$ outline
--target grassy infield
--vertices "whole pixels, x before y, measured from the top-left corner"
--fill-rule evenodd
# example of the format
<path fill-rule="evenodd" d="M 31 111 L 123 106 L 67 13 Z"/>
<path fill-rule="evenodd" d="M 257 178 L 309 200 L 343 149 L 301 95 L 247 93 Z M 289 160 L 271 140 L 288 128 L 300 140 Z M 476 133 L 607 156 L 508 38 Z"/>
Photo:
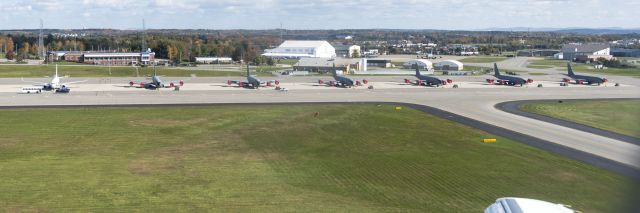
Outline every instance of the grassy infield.
<path fill-rule="evenodd" d="M 366 212 L 373 211 L 480 212 L 498 197 L 509 196 L 531 197 L 569 204 L 586 212 L 618 212 L 632 187 L 630 179 L 502 138 L 496 143 L 482 144 L 482 138 L 494 137 L 489 134 L 410 109 L 394 110 L 392 106 L 358 105 L 294 105 L 296 106 L 141 108 L 18 109 L 0 110 L 0 190 L 0 211 L 131 211 L 137 209 L 154 212 L 195 211 L 215 208 L 221 211 L 325 211 Z M 320 112 L 316 119 L 313 112 Z"/>
<path fill-rule="evenodd" d="M 79 65 L 81 66 L 59 66 L 59 71 L 60 75 L 67 75 L 73 77 L 136 77 L 136 67 L 111 67 L 111 75 L 109 75 L 109 67 L 87 65 L 87 66 Z M 51 65 L 0 65 L 0 78 L 38 77 L 51 76 L 55 71 L 55 66 Z M 159 75 L 182 77 L 187 77 L 193 74 L 199 77 L 234 76 L 240 76 L 245 74 L 244 72 L 224 71 L 192 70 L 159 67 L 156 68 Z M 138 68 L 139 76 L 147 76 L 153 74 L 153 68 L 149 67 L 144 68 Z M 269 69 L 266 67 L 260 67 L 259 69 L 266 72 L 252 72 L 252 74 L 261 76 L 266 75 L 272 75 L 266 71 L 273 71 L 273 69 Z"/>
<path fill-rule="evenodd" d="M 502 61 L 507 59 L 507 57 L 493 56 L 478 56 L 474 57 L 470 57 L 459 60 L 460 62 L 467 63 L 492 63 Z"/>
<path fill-rule="evenodd" d="M 521 109 L 531 112 L 567 120 L 607 130 L 635 137 L 640 139 L 640 100 L 626 100 L 622 101 L 564 101 L 562 104 L 555 101 L 544 101 L 521 105 Z"/>

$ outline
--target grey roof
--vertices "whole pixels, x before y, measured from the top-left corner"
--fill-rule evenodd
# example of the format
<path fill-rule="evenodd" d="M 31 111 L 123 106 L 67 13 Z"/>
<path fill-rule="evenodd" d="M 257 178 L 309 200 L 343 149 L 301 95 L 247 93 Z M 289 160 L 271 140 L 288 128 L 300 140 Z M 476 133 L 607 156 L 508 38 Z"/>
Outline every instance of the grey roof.
<path fill-rule="evenodd" d="M 332 67 L 334 62 L 337 67 L 343 67 L 350 64 L 354 64 L 358 63 L 361 59 L 352 59 L 338 58 L 334 59 L 328 58 L 302 58 L 293 66 L 312 67 Z"/>
<path fill-rule="evenodd" d="M 591 53 L 595 52 L 611 47 L 607 44 L 564 44 L 562 50 L 564 52 L 572 52 Z"/>
<path fill-rule="evenodd" d="M 337 51 L 339 51 L 343 50 L 341 51 L 349 50 L 350 46 L 351 47 L 355 45 L 346 45 L 336 44 L 338 45 L 333 45 L 336 50 Z"/>

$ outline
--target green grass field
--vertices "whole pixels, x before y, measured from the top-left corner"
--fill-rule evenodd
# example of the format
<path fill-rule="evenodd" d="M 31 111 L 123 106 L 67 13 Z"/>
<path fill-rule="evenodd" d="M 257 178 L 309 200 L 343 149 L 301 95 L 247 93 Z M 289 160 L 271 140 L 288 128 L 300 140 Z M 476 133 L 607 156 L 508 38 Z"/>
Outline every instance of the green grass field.
<path fill-rule="evenodd" d="M 280 64 L 293 65 L 299 61 L 298 59 L 280 59 L 282 60 L 277 60 L 277 64 Z"/>
<path fill-rule="evenodd" d="M 543 101 L 530 103 L 521 105 L 521 109 L 527 111 L 539 114 L 580 123 L 594 127 L 619 133 L 635 137 L 640 139 L 640 100 L 615 100 L 611 101 L 603 100 L 581 100 L 577 101 L 563 101 L 563 103 L 559 103 L 555 101 Z"/>
<path fill-rule="evenodd" d="M 529 65 L 526 67 L 536 69 L 547 69 L 554 68 L 554 66 L 538 65 Z"/>
<path fill-rule="evenodd" d="M 135 67 L 111 67 L 111 76 L 109 72 L 109 67 L 85 65 L 87 66 L 80 65 L 78 66 L 59 66 L 59 74 L 64 76 L 79 77 L 136 77 L 137 75 Z M 50 76 L 55 73 L 55 66 L 51 65 L 2 65 L 0 68 L 0 78 L 38 77 Z M 157 67 L 158 76 L 159 75 L 174 77 L 187 77 L 193 74 L 199 77 L 234 76 L 240 76 L 245 74 L 244 72 L 224 71 L 195 70 L 179 69 L 173 68 Z M 144 68 L 138 68 L 139 76 L 147 76 L 153 73 L 153 67 L 146 67 Z M 264 75 L 270 75 L 268 72 L 255 72 L 251 74 Z"/>
<path fill-rule="evenodd" d="M 467 63 L 492 63 L 502 61 L 507 59 L 507 57 L 491 56 L 476 56 L 472 57 L 469 57 L 459 60 L 460 62 Z"/>
<path fill-rule="evenodd" d="M 601 75 L 608 75 L 629 76 L 640 77 L 640 67 L 632 68 L 616 68 L 598 69 L 594 69 L 593 66 L 588 64 L 572 63 L 573 70 L 577 72 L 598 74 Z M 545 69 L 552 68 L 556 68 L 562 72 L 566 72 L 567 62 L 566 60 L 553 60 L 546 59 L 542 60 L 530 60 L 527 66 L 529 68 Z"/>
<path fill-rule="evenodd" d="M 481 143 L 482 139 L 495 136 L 408 108 L 396 110 L 390 105 L 358 104 L 354 105 L 225 106 L 221 107 L 31 109 L 0 109 L 0 192 L 0 211 L 129 212 L 133 211 L 162 212 L 208 211 L 235 212 L 309 212 L 387 212 L 391 211 L 436 212 L 480 212 L 498 197 L 511 196 L 528 197 L 569 204 L 585 212 L 618 212 L 631 189 L 631 180 L 604 170 L 502 138 L 496 143 Z"/>

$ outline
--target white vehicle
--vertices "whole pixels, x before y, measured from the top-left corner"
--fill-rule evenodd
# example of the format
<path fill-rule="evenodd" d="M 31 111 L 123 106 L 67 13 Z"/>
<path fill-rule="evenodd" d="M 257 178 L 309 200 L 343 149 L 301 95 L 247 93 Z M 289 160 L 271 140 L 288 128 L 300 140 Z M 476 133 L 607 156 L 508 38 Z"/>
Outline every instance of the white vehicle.
<path fill-rule="evenodd" d="M 47 83 L 45 82 L 25 81 L 23 78 L 22 81 L 25 82 L 30 83 L 34 83 L 34 86 L 39 86 L 42 88 L 40 89 L 49 90 L 58 90 L 64 87 L 68 89 L 68 85 L 71 84 L 77 83 L 86 82 L 86 80 L 82 81 L 78 81 L 72 82 L 61 83 L 60 79 L 64 78 L 63 77 L 59 77 L 58 74 L 58 67 L 56 64 L 56 69 L 55 74 L 50 82 Z"/>
<path fill-rule="evenodd" d="M 41 93 L 43 89 L 43 87 L 22 87 L 20 91 L 20 93 L 26 94 L 37 93 Z"/>
<path fill-rule="evenodd" d="M 575 211 L 562 204 L 557 204 L 539 200 L 524 198 L 506 197 L 497 199 L 496 202 L 485 209 L 485 213 L 574 213 Z"/>

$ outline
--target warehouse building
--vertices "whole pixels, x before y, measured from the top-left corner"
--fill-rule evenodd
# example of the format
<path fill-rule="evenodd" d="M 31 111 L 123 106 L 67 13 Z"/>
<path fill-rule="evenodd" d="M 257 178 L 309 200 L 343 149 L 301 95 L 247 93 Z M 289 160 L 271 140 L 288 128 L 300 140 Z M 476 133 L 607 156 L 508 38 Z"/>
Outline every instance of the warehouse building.
<path fill-rule="evenodd" d="M 356 58 L 361 57 L 361 47 L 357 45 L 334 45 L 337 56 L 347 58 Z"/>
<path fill-rule="evenodd" d="M 135 53 L 84 53 L 82 57 L 82 63 L 100 65 L 149 65 L 153 63 L 155 58 L 155 52 L 149 52 Z"/>
<path fill-rule="evenodd" d="M 423 59 L 413 59 L 415 60 L 411 60 L 404 63 L 403 66 L 406 69 L 415 69 L 417 68 L 421 70 L 433 70 L 433 64 L 431 61 Z"/>
<path fill-rule="evenodd" d="M 351 59 L 339 58 L 335 59 L 325 58 L 301 58 L 297 63 L 293 65 L 293 71 L 303 71 L 325 73 L 330 73 L 335 63 L 336 70 L 340 70 L 346 73 L 350 73 L 356 70 L 363 69 L 359 66 L 361 64 L 359 59 Z"/>
<path fill-rule="evenodd" d="M 139 53 L 123 53 L 101 52 L 94 52 L 72 51 L 67 52 L 63 51 L 50 51 L 47 55 L 47 60 L 50 62 L 59 61 L 63 60 L 69 62 L 82 63 L 100 65 L 149 65 L 154 63 L 155 57 L 155 53 L 150 51 Z"/>
<path fill-rule="evenodd" d="M 262 55 L 267 57 L 278 58 L 285 58 L 283 59 L 292 58 L 336 58 L 336 51 L 334 47 L 326 41 L 315 41 L 293 40 L 287 40 L 280 45 L 276 48 L 272 49 L 266 49 Z"/>
<path fill-rule="evenodd" d="M 640 49 L 612 49 L 611 52 L 611 54 L 615 57 L 640 57 Z"/>
<path fill-rule="evenodd" d="M 590 61 L 595 61 L 600 58 L 603 58 L 610 61 L 613 57 L 610 53 L 610 46 L 607 44 L 567 44 L 562 47 L 563 56 L 564 60 L 585 62 Z"/>
<path fill-rule="evenodd" d="M 232 58 L 228 57 L 195 57 L 195 62 L 199 64 L 230 64 L 233 62 Z"/>
<path fill-rule="evenodd" d="M 390 68 L 394 65 L 390 62 L 393 62 L 389 59 L 371 58 L 363 58 L 364 63 L 366 63 L 368 67 L 388 68 Z"/>
<path fill-rule="evenodd" d="M 460 62 L 455 60 L 444 60 L 446 61 L 442 61 L 435 64 L 435 68 L 436 70 L 453 71 L 460 71 L 464 69 L 463 65 L 464 64 Z"/>
<path fill-rule="evenodd" d="M 560 50 L 544 49 L 529 49 L 527 50 L 521 50 L 517 51 L 516 55 L 519 57 L 551 57 L 555 54 L 556 54 L 560 52 Z"/>
<path fill-rule="evenodd" d="M 72 51 L 74 52 L 65 52 L 63 55 L 64 60 L 68 62 L 74 62 L 78 63 L 82 62 L 82 57 L 84 53 L 85 52 Z"/>

